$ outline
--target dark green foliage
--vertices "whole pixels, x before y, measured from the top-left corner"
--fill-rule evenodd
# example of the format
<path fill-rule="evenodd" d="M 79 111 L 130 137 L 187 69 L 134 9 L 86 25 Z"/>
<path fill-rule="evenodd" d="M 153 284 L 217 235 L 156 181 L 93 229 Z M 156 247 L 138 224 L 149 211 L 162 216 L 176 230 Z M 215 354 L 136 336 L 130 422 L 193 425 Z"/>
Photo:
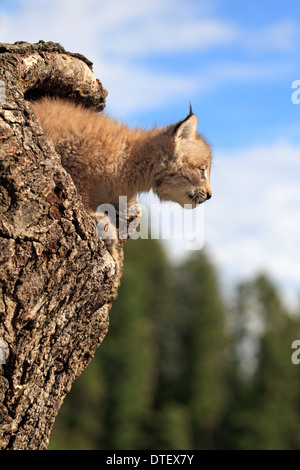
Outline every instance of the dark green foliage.
<path fill-rule="evenodd" d="M 300 328 L 299 317 L 292 317 L 283 305 L 276 288 L 266 276 L 261 275 L 252 281 L 239 286 L 237 302 L 236 315 L 240 316 L 243 332 L 239 334 L 237 344 L 248 338 L 255 337 L 256 341 L 255 347 L 254 370 L 252 375 L 243 379 L 237 374 L 231 397 L 232 405 L 228 419 L 231 424 L 228 431 L 230 447 L 274 450 L 283 449 L 300 449 L 300 416 L 299 412 L 300 384 L 300 370 L 291 361 L 291 346 L 293 341 L 300 337 Z M 251 333 L 249 326 L 249 311 L 253 320 L 256 316 L 257 331 Z"/>
<path fill-rule="evenodd" d="M 277 289 L 267 277 L 262 275 L 237 287 L 235 302 L 224 301 L 218 275 L 209 257 L 204 251 L 196 252 L 180 265 L 174 267 L 167 259 L 161 245 L 156 240 L 138 240 L 129 242 L 126 247 L 125 269 L 118 299 L 113 306 L 109 333 L 90 365 L 77 381 L 62 408 L 53 431 L 50 448 L 81 449 L 166 449 L 296 449 L 300 447 L 300 369 L 291 362 L 291 343 L 300 338 L 300 323 L 298 317 L 290 315 L 283 303 Z"/>

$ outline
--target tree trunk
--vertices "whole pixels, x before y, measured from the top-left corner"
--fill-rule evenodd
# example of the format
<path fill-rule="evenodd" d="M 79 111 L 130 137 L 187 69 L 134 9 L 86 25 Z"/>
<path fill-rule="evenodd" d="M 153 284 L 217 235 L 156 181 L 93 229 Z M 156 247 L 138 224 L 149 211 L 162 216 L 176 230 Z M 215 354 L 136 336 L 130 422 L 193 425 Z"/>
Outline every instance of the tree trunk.
<path fill-rule="evenodd" d="M 60 407 L 73 382 L 87 365 L 107 333 L 111 303 L 115 299 L 122 270 L 123 251 L 120 241 L 118 248 L 120 261 L 118 267 L 96 234 L 95 224 L 85 211 L 72 180 L 61 165 L 60 159 L 43 134 L 28 100 L 47 94 L 62 96 L 101 111 L 105 105 L 106 91 L 92 73 L 92 64 L 83 56 L 67 52 L 58 44 L 41 42 L 37 44 L 19 43 L 12 45 L 0 44 L 0 237 L 0 372 L 0 449 L 46 449 L 53 424 Z"/>

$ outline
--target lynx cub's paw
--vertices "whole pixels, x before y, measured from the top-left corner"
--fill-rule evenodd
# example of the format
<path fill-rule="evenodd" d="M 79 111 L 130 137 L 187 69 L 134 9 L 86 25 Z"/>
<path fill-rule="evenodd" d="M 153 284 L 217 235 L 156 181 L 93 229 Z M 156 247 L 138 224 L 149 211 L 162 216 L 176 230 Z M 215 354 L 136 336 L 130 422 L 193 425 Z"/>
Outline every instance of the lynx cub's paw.
<path fill-rule="evenodd" d="M 118 259 L 118 255 L 116 250 L 117 238 L 117 232 L 116 228 L 110 219 L 107 212 L 101 213 L 98 212 L 93 214 L 93 216 L 97 223 L 96 229 L 98 237 L 104 240 L 107 249 L 111 254 L 116 262 Z"/>
<path fill-rule="evenodd" d="M 134 238 L 134 235 L 140 223 L 140 222 L 142 215 L 142 209 L 140 205 L 136 202 L 135 203 L 129 206 L 128 211 L 129 220 L 131 220 L 128 229 L 128 234 L 129 238 Z"/>

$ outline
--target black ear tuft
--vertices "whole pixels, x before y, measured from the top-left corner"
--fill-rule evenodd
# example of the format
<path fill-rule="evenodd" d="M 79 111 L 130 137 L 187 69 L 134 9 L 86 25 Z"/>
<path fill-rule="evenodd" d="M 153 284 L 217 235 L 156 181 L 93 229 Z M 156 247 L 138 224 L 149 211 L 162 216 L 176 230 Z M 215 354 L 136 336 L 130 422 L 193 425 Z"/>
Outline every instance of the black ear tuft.
<path fill-rule="evenodd" d="M 191 102 L 190 105 L 190 116 L 193 114 Z"/>

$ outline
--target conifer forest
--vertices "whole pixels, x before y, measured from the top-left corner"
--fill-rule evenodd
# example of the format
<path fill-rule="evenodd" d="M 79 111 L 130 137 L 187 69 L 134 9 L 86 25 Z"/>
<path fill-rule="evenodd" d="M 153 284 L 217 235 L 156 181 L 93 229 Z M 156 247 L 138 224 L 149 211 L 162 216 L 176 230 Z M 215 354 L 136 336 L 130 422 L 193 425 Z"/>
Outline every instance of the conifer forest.
<path fill-rule="evenodd" d="M 60 411 L 51 436 L 49 449 L 116 449 L 120 450 L 163 449 L 206 449 L 261 450 L 296 449 L 300 447 L 300 367 L 296 350 L 291 346 L 300 336 L 300 314 L 286 305 L 279 290 L 272 280 L 263 273 L 237 284 L 232 292 L 226 292 L 220 274 L 206 250 L 194 252 L 180 264 L 171 265 L 161 244 L 156 240 L 137 240 L 128 242 L 125 251 L 125 268 L 118 297 L 110 313 L 110 329 L 103 343 L 88 367 L 75 382 Z"/>

